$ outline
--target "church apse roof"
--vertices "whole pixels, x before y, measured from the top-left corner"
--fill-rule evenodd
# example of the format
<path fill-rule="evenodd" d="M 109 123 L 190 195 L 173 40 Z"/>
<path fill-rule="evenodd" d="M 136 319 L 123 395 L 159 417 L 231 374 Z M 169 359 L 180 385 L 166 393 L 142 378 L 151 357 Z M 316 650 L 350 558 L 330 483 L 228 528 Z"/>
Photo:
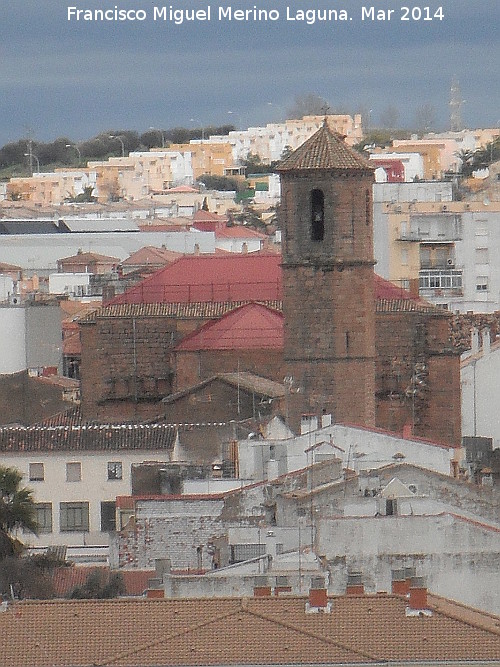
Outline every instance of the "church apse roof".
<path fill-rule="evenodd" d="M 331 131 L 326 122 L 321 128 L 286 158 L 277 165 L 276 172 L 283 173 L 297 171 L 304 171 L 321 169 L 326 170 L 352 170 L 373 172 L 374 168 L 362 155 L 347 145 L 341 135 Z"/>

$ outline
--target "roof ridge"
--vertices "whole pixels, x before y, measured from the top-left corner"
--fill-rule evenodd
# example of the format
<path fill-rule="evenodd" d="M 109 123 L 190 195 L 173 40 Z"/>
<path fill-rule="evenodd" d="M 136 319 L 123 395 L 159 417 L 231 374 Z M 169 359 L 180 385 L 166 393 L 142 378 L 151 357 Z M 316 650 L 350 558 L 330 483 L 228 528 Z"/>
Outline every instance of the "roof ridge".
<path fill-rule="evenodd" d="M 98 667 L 104 667 L 112 664 L 122 659 L 139 653 L 143 651 L 159 645 L 177 637 L 190 634 L 194 631 L 212 625 L 237 614 L 242 612 L 241 604 L 234 609 L 220 616 L 206 620 L 193 626 L 185 627 L 169 634 L 163 635 L 159 638 L 155 640 L 120 653 L 111 658 L 99 663 L 97 663 Z M 165 600 L 156 601 L 160 604 Z"/>
<path fill-rule="evenodd" d="M 471 606 L 456 600 L 447 598 L 431 592 L 429 594 L 430 601 L 434 611 L 448 618 L 452 618 L 472 627 L 488 632 L 500 635 L 500 626 L 497 615 L 490 612 L 472 607 Z M 465 619 L 458 614 L 455 614 L 447 610 L 454 607 L 458 607 L 467 612 L 472 613 L 478 616 L 485 616 L 492 621 L 497 621 L 495 624 L 498 627 L 487 627 L 486 625 L 476 621 Z M 437 600 L 438 604 L 441 603 L 445 605 L 446 609 L 441 609 L 432 604 L 433 598 Z"/>
<path fill-rule="evenodd" d="M 247 613 L 263 620 L 271 622 L 290 630 L 293 630 L 301 634 L 324 642 L 330 645 L 338 647 L 347 652 L 354 653 L 370 660 L 378 660 L 375 656 L 371 655 L 353 647 L 346 645 L 341 642 L 333 640 L 329 637 L 322 634 L 305 629 L 290 622 L 284 621 L 273 616 L 257 611 L 250 606 L 246 608 Z M 304 598 L 304 603 L 306 602 L 306 598 Z"/>

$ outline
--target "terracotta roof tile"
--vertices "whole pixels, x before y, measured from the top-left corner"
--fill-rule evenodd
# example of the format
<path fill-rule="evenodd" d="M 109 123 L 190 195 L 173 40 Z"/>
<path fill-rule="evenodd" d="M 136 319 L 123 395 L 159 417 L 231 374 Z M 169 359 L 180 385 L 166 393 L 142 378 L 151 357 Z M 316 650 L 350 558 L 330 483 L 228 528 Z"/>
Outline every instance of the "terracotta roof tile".
<path fill-rule="evenodd" d="M 102 600 L 27 602 L 13 603 L 0 616 L 0 664 L 12 667 L 80 667 L 92 665 L 114 665 L 118 667 L 152 667 L 182 665 L 258 665 L 365 664 L 396 661 L 415 663 L 444 661 L 448 664 L 460 661 L 498 661 L 500 654 L 500 629 L 471 620 L 464 609 L 444 609 L 442 603 L 434 604 L 429 596 L 429 607 L 434 610 L 431 616 L 406 616 L 407 599 L 393 595 L 362 595 L 330 598 L 330 613 L 306 614 L 304 597 L 273 598 L 166 600 Z"/>
<path fill-rule="evenodd" d="M 321 128 L 286 158 L 278 164 L 276 171 L 280 173 L 298 171 L 305 171 L 321 169 L 330 170 L 351 170 L 373 172 L 374 168 L 362 155 L 347 145 L 341 135 L 331 131 L 325 121 Z"/>
<path fill-rule="evenodd" d="M 26 427 L 0 427 L 0 451 L 8 452 L 29 451 L 95 451 L 132 450 L 143 449 L 153 450 L 172 449 L 176 434 L 176 427 L 165 423 L 111 424 L 84 423 L 80 425 L 66 426 L 53 426 L 37 425 Z"/>
<path fill-rule="evenodd" d="M 229 312 L 248 303 L 247 301 L 238 301 L 234 302 L 217 302 L 183 303 L 122 304 L 105 306 L 100 310 L 92 313 L 79 321 L 83 324 L 93 323 L 98 319 L 120 317 L 168 317 L 212 319 L 217 319 Z M 264 306 L 277 310 L 281 310 L 281 301 L 273 300 L 261 302 Z"/>
<path fill-rule="evenodd" d="M 197 384 L 165 397 L 162 402 L 168 404 L 172 403 L 185 396 L 195 392 L 200 389 L 218 380 L 222 381 L 233 386 L 256 393 L 257 395 L 274 398 L 278 398 L 284 396 L 286 392 L 284 385 L 269 379 L 254 374 L 249 372 L 242 372 L 238 373 L 222 373 L 208 378 Z"/>
<path fill-rule="evenodd" d="M 89 574 L 97 570 L 103 573 L 104 581 L 107 581 L 110 575 L 118 572 L 122 577 L 125 589 L 124 596 L 141 596 L 147 588 L 149 579 L 155 578 L 155 570 L 110 570 L 110 568 L 105 566 L 73 566 L 57 568 L 52 575 L 52 579 L 57 597 L 66 597 L 72 589 L 85 583 Z"/>
<path fill-rule="evenodd" d="M 108 304 L 113 305 L 124 303 L 182 303 L 242 301 L 279 299 L 281 295 L 281 257 L 274 254 L 264 255 L 251 253 L 247 255 L 197 256 L 186 256 L 181 258 L 147 278 L 141 283 L 112 299 Z"/>
<path fill-rule="evenodd" d="M 182 340 L 180 344 L 176 347 L 176 351 L 244 349 L 283 349 L 283 315 L 275 310 L 258 303 L 249 303 L 234 309 L 214 322 L 210 322 Z"/>
<path fill-rule="evenodd" d="M 90 252 L 80 252 L 75 255 L 59 259 L 60 262 L 81 261 L 87 261 L 91 262 L 93 261 L 100 262 L 98 261 L 108 262 L 119 263 L 120 259 L 115 257 L 103 255 L 98 253 Z"/>

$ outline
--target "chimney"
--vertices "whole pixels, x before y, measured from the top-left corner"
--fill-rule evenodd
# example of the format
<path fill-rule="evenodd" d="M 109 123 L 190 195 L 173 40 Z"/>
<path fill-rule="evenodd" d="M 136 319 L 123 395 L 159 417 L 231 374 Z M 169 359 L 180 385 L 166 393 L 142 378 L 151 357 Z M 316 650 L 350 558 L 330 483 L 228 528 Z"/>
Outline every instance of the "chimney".
<path fill-rule="evenodd" d="M 254 597 L 271 597 L 271 587 L 269 584 L 268 578 L 265 576 L 256 576 L 254 580 L 254 586 L 253 591 Z"/>
<path fill-rule="evenodd" d="M 427 610 L 427 589 L 424 577 L 412 577 L 409 590 L 409 609 L 415 611 Z"/>
<path fill-rule="evenodd" d="M 407 584 L 407 589 L 409 592 L 410 584 L 411 586 L 411 581 L 415 576 L 416 578 L 416 568 L 413 566 L 408 566 L 404 568 L 405 576 Z"/>
<path fill-rule="evenodd" d="M 405 568 L 399 568 L 401 569 L 392 570 L 392 593 L 405 596 L 409 593 L 409 583 L 406 577 L 406 573 Z"/>
<path fill-rule="evenodd" d="M 329 610 L 329 606 L 327 594 L 327 590 L 325 587 L 325 582 L 323 577 L 312 577 L 311 582 L 311 586 L 309 592 L 309 599 L 306 605 L 306 611 Z"/>
<path fill-rule="evenodd" d="M 362 572 L 350 572 L 348 574 L 346 590 L 346 595 L 364 595 L 364 585 L 362 579 Z"/>
<path fill-rule="evenodd" d="M 292 592 L 292 588 L 289 584 L 288 576 L 284 575 L 276 575 L 276 581 L 274 591 L 274 596 L 278 596 L 283 593 L 288 593 Z"/>

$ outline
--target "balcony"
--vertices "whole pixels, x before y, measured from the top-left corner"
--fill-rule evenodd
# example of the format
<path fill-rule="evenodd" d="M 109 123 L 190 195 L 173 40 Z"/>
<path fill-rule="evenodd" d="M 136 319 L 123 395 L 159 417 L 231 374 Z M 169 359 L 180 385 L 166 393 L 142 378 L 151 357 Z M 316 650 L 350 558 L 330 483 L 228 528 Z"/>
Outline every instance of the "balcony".
<path fill-rule="evenodd" d="M 425 269 L 419 271 L 419 290 L 421 294 L 426 293 L 433 296 L 439 296 L 442 294 L 459 296 L 463 294 L 463 272 L 459 269 L 441 268 L 443 269 Z"/>

